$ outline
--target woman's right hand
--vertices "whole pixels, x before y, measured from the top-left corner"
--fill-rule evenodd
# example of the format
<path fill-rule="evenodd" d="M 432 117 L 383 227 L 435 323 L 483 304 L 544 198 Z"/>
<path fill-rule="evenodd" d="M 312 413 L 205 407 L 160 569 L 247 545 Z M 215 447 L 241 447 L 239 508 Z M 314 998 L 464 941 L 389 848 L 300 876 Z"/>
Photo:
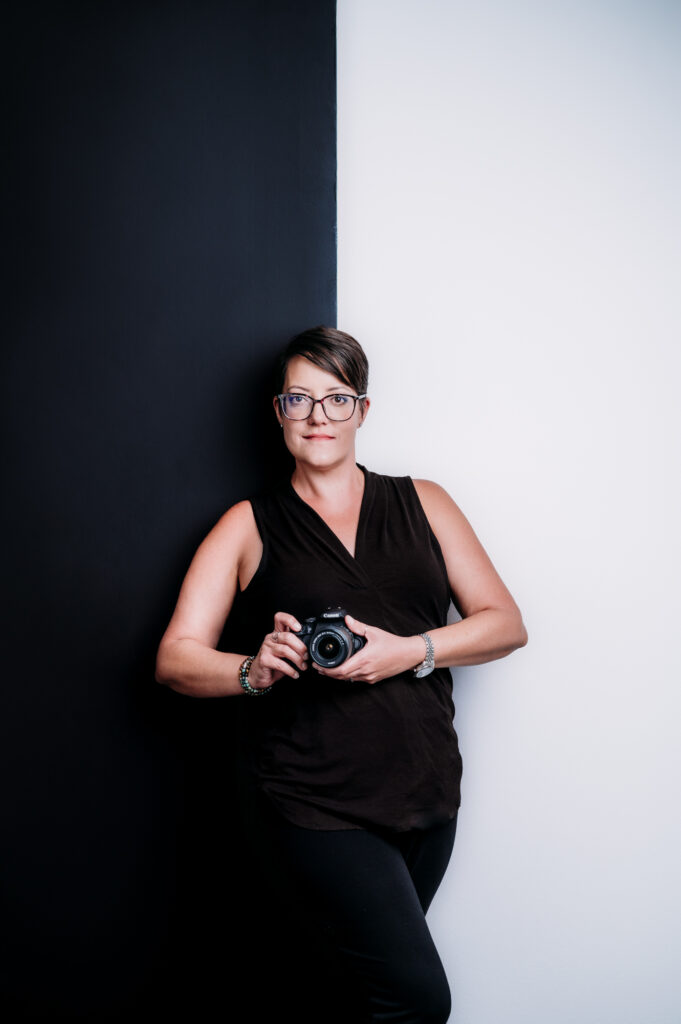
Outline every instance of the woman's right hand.
<path fill-rule="evenodd" d="M 299 678 L 299 672 L 308 669 L 308 651 L 303 641 L 298 638 L 293 631 L 298 631 L 301 627 L 295 617 L 287 613 L 277 612 L 274 618 L 274 630 L 266 636 L 251 665 L 248 675 L 248 684 L 257 689 L 263 689 L 271 685 L 285 675 L 294 678 Z"/>

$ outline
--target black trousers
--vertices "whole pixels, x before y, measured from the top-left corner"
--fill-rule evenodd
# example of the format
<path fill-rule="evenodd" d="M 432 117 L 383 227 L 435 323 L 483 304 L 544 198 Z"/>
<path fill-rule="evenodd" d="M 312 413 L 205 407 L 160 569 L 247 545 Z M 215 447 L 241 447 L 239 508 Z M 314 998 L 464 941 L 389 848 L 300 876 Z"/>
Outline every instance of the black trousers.
<path fill-rule="evenodd" d="M 273 854 L 284 859 L 295 883 L 296 897 L 303 902 L 302 910 L 315 924 L 319 938 L 331 943 L 354 982 L 357 1007 L 354 1022 L 400 1022 L 404 1024 L 443 1024 L 449 1019 L 451 1000 L 447 978 L 424 917 L 443 877 L 452 852 L 456 828 L 456 818 L 442 826 L 396 834 L 363 830 L 319 831 L 296 827 L 271 810 L 267 815 Z"/>

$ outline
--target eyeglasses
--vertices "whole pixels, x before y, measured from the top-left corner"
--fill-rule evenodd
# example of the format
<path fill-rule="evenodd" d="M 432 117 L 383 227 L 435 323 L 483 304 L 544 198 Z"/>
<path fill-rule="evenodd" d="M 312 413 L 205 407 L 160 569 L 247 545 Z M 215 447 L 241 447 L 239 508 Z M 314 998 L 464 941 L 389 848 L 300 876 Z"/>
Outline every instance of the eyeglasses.
<path fill-rule="evenodd" d="M 357 401 L 367 397 L 366 393 L 358 396 L 340 393 L 329 395 L 322 399 L 313 399 L 308 395 L 288 393 L 277 395 L 282 413 L 287 419 L 296 420 L 303 420 L 308 418 L 312 413 L 314 406 L 318 403 L 322 406 L 323 412 L 329 420 L 342 421 L 350 419 L 354 413 Z"/>

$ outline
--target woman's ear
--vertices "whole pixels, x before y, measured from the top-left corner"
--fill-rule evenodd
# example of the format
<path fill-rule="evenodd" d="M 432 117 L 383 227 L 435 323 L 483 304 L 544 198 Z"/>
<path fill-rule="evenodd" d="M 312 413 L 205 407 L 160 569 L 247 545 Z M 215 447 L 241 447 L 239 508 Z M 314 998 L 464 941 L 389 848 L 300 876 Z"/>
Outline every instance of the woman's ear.
<path fill-rule="evenodd" d="M 280 427 L 283 428 L 283 423 L 280 408 L 280 404 L 277 396 L 275 395 L 273 398 L 273 405 L 276 417 Z"/>
<path fill-rule="evenodd" d="M 369 398 L 364 399 L 360 400 L 360 417 L 358 427 L 361 427 L 367 415 L 371 402 Z"/>

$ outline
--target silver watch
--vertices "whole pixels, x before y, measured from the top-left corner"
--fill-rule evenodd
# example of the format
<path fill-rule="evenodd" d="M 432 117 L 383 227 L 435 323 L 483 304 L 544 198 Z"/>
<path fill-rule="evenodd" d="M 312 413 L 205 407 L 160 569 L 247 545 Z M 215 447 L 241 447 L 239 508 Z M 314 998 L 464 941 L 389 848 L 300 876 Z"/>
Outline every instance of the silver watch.
<path fill-rule="evenodd" d="M 426 644 L 426 656 L 424 660 L 413 669 L 414 674 L 417 678 L 421 678 L 431 673 L 435 667 L 434 662 L 434 648 L 432 640 L 428 633 L 421 633 L 418 635 L 423 638 Z"/>

